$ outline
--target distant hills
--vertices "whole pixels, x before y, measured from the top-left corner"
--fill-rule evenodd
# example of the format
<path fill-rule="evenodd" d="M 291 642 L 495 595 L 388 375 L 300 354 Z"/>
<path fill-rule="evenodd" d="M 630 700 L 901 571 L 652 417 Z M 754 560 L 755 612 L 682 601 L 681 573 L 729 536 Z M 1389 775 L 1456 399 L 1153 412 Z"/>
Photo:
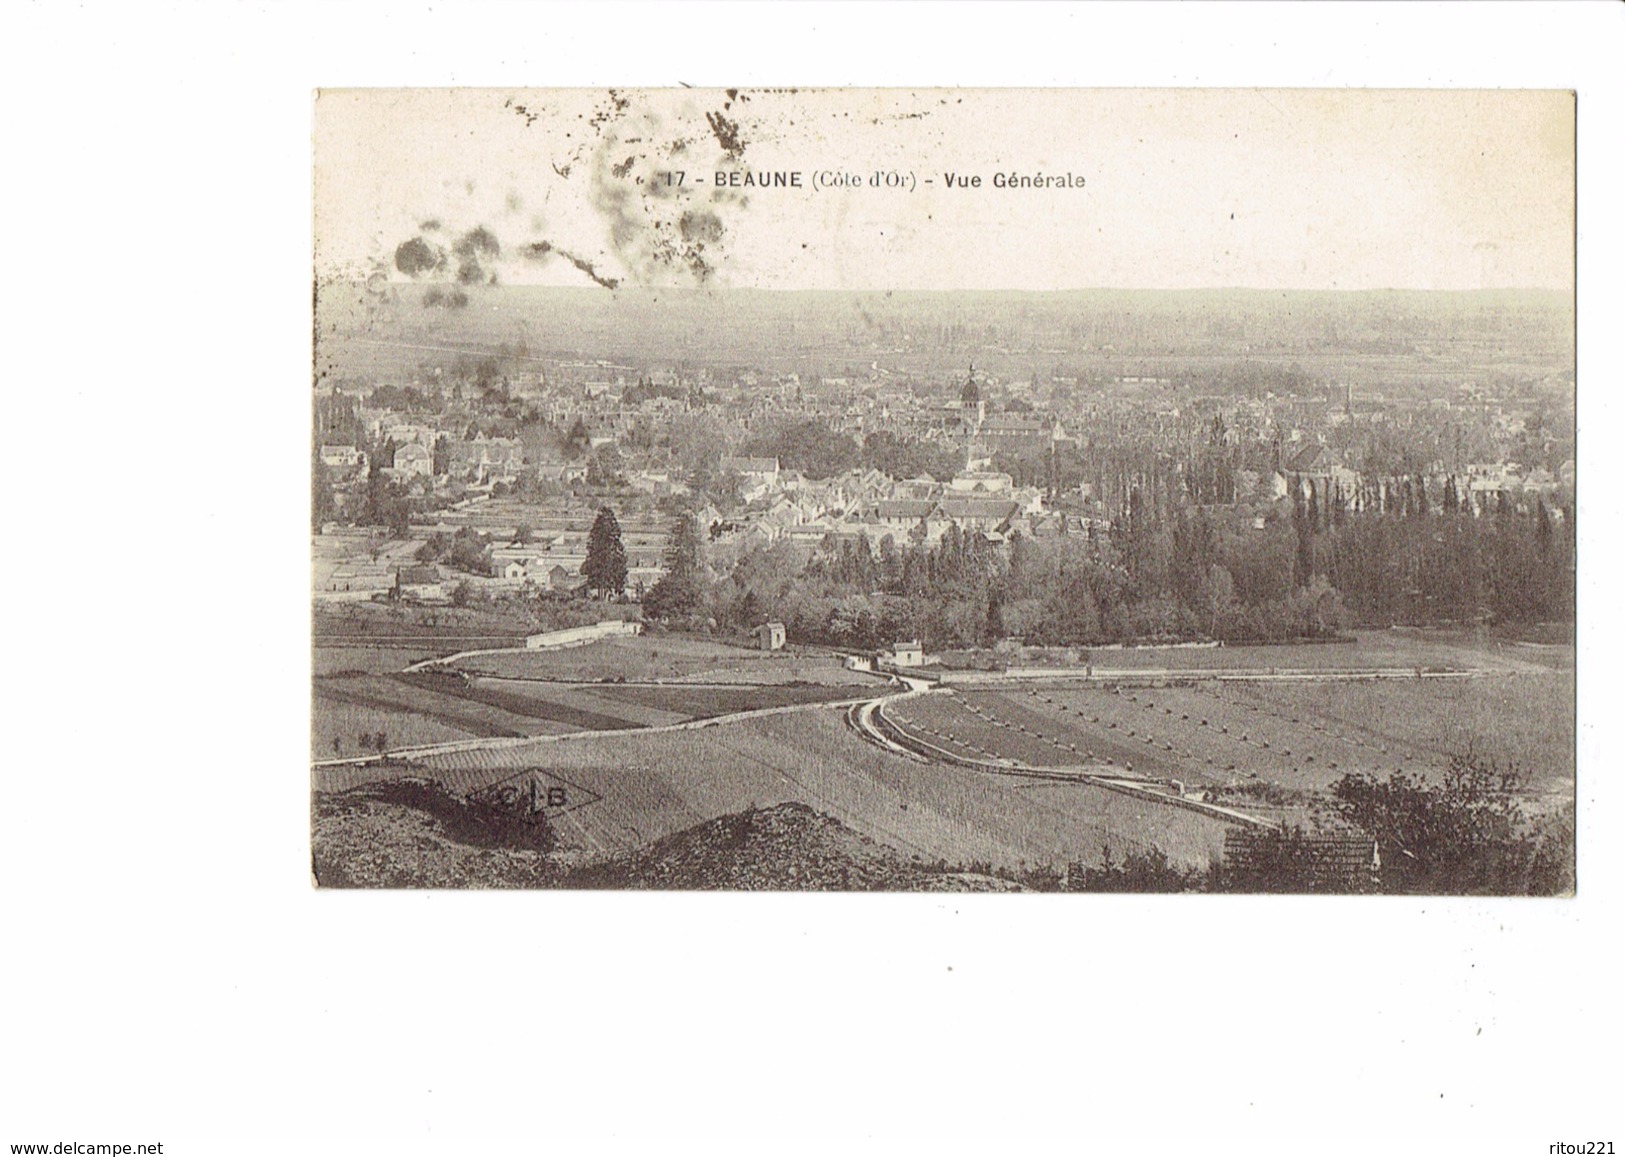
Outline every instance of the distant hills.
<path fill-rule="evenodd" d="M 452 290 L 440 285 L 332 280 L 316 286 L 317 370 L 322 377 L 408 374 L 427 366 L 454 367 L 457 357 L 503 356 L 517 366 L 543 358 L 602 358 L 634 364 L 742 365 L 831 373 L 864 371 L 875 364 L 936 375 L 971 362 L 1008 377 L 1063 365 L 1068 357 L 1321 356 L 1378 352 L 1405 354 L 1419 344 L 1465 342 L 1483 349 L 1509 349 L 1538 362 L 1564 364 L 1572 361 L 1573 301 L 1568 294 L 1531 288 L 1466 291 L 1280 291 L 1259 289 L 867 292 L 472 286 Z"/>

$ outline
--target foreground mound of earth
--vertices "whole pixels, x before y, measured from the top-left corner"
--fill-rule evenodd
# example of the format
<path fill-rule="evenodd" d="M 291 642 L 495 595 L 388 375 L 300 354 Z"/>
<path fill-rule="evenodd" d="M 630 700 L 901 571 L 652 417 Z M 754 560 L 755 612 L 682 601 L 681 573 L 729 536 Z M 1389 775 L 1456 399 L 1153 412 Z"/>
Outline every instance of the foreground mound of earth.
<path fill-rule="evenodd" d="M 940 870 L 916 863 L 799 802 L 751 809 L 709 820 L 614 858 L 591 863 L 555 853 L 547 829 L 455 795 L 427 780 L 398 780 L 313 797 L 312 869 L 317 886 L 344 888 L 535 888 L 824 891 L 1020 891 L 1011 881 L 972 873 Z"/>
<path fill-rule="evenodd" d="M 999 891 L 1022 890 L 1011 882 L 973 873 L 937 871 L 907 861 L 897 853 L 806 805 L 795 802 L 723 816 L 663 838 L 639 850 L 575 873 L 572 886 L 638 889 L 929 891 Z"/>
<path fill-rule="evenodd" d="M 313 806 L 312 847 L 313 876 L 318 886 L 346 888 L 523 888 L 558 887 L 564 872 L 549 853 L 551 839 L 545 827 L 519 824 L 510 816 L 472 804 L 431 781 L 410 779 L 369 785 L 344 792 L 315 793 Z"/>

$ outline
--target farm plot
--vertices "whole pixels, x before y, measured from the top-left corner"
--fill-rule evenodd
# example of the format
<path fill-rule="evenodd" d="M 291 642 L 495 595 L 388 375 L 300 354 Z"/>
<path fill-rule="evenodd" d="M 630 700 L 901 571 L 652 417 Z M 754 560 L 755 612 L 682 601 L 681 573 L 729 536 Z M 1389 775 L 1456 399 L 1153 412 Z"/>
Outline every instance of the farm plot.
<path fill-rule="evenodd" d="M 811 684 L 726 686 L 587 684 L 471 677 L 465 680 L 434 672 L 329 676 L 314 680 L 312 758 L 362 754 L 359 736 L 385 734 L 389 749 L 477 737 L 512 737 L 657 727 L 741 711 L 849 699 L 860 693 L 852 687 Z"/>
<path fill-rule="evenodd" d="M 433 718 L 346 701 L 324 693 L 319 685 L 313 696 L 312 721 L 312 759 L 358 756 L 368 753 L 378 734 L 384 735 L 387 748 L 467 739 L 479 733 L 473 730 L 453 726 Z"/>
<path fill-rule="evenodd" d="M 1503 675 L 1466 680 L 1324 685 L 1232 683 L 1217 689 L 1219 697 L 1256 717 L 1296 720 L 1325 733 L 1336 733 L 1360 747 L 1362 769 L 1435 774 L 1449 766 L 1450 757 L 1469 753 L 1526 775 L 1537 790 L 1571 788 L 1575 777 L 1575 678 L 1572 673 L 1554 672 L 1546 674 Z"/>
<path fill-rule="evenodd" d="M 318 645 L 313 649 L 313 674 L 317 676 L 344 674 L 386 674 L 400 671 L 412 663 L 441 653 L 434 645 L 410 647 L 402 646 L 340 646 Z"/>
<path fill-rule="evenodd" d="M 1104 688 L 1085 691 L 1032 691 L 1025 699 L 1032 710 L 1051 711 L 1080 721 L 1104 735 L 1103 744 L 1127 744 L 1153 757 L 1146 763 L 1198 782 L 1230 782 L 1239 779 L 1264 779 L 1294 787 L 1324 786 L 1346 772 L 1374 766 L 1379 754 L 1333 728 L 1289 716 L 1273 717 L 1250 711 L 1229 697 L 1231 685 L 1214 683 L 1175 688 Z"/>
<path fill-rule="evenodd" d="M 1297 683 L 1216 680 L 1170 688 L 1044 687 L 923 697 L 905 705 L 929 704 L 936 717 L 923 720 L 940 733 L 971 741 L 973 755 L 1002 755 L 1043 767 L 1080 760 L 1132 764 L 1135 772 L 1212 783 L 1262 779 L 1295 789 L 1324 789 L 1346 774 L 1363 773 L 1384 777 L 1396 771 L 1436 779 L 1449 767 L 1451 756 L 1471 752 L 1527 774 L 1536 790 L 1567 792 L 1574 778 L 1574 679 L 1565 673 L 1507 673 L 1467 679 Z M 957 751 L 928 730 L 923 738 Z"/>
<path fill-rule="evenodd" d="M 1541 670 L 1573 664 L 1573 647 L 1553 646 L 1542 647 L 1471 633 L 1394 631 L 1357 631 L 1349 643 L 1240 645 L 1203 648 L 1190 647 L 1097 649 L 1090 653 L 1097 674 L 1104 671 L 1163 670 L 1185 672 L 1255 670 L 1366 670 L 1378 668 L 1485 669 L 1511 671 Z"/>
<path fill-rule="evenodd" d="M 771 652 L 757 651 L 708 640 L 666 636 L 639 636 L 604 640 L 577 647 L 471 656 L 455 663 L 461 669 L 500 677 L 594 682 L 617 678 L 635 682 L 718 682 L 747 684 L 803 682 L 838 686 L 875 685 L 874 677 L 846 670 L 834 655 L 795 650 Z"/>
<path fill-rule="evenodd" d="M 832 656 L 807 655 L 786 660 L 768 661 L 749 661 L 689 673 L 664 681 L 672 683 L 697 682 L 722 682 L 742 684 L 761 684 L 806 683 L 862 691 L 884 685 L 884 679 L 867 673 L 848 670 Z"/>
<path fill-rule="evenodd" d="M 1110 690 L 1031 690 L 1024 692 L 974 692 L 953 697 L 929 696 L 899 703 L 887 716 L 923 733 L 924 739 L 954 752 L 984 758 L 1009 759 L 1034 767 L 1102 765 L 1138 775 L 1200 780 L 1205 757 L 1190 747 L 1162 713 Z"/>
<path fill-rule="evenodd" d="M 867 746 L 846 730 L 837 711 L 759 717 L 692 731 L 576 737 L 489 750 L 436 754 L 416 764 L 364 770 L 371 778 L 432 774 L 454 791 L 474 792 L 535 768 L 597 797 L 556 824 L 565 845 L 589 852 L 625 850 L 716 815 L 788 801 L 804 802 L 880 842 L 927 862 L 985 862 L 1004 867 L 1079 861 L 1099 866 L 1105 845 L 1116 852 L 1161 848 L 1177 864 L 1202 867 L 1222 850 L 1224 823 L 1202 815 L 1082 784 L 1039 790 L 1029 781 L 947 765 L 916 762 Z M 347 778 L 326 784 L 333 789 L 352 784 Z"/>
<path fill-rule="evenodd" d="M 683 721 L 693 716 L 682 710 L 663 707 L 656 702 L 641 703 L 619 699 L 615 695 L 619 688 L 589 684 L 551 683 L 532 681 L 474 678 L 461 688 L 451 687 L 448 692 L 477 702 L 486 703 L 514 713 L 555 723 L 568 730 L 607 730 L 664 725 Z"/>
<path fill-rule="evenodd" d="M 865 697 L 869 690 L 836 685 L 804 684 L 765 684 L 753 686 L 700 686 L 667 684 L 658 686 L 614 685 L 595 687 L 595 694 L 608 701 L 625 705 L 624 709 L 645 706 L 675 713 L 684 718 L 707 718 L 725 714 L 787 706 L 851 700 Z"/>
<path fill-rule="evenodd" d="M 398 717 L 398 722 L 384 729 L 392 736 L 409 725 L 407 721 L 414 717 L 478 736 L 515 736 L 559 733 L 572 727 L 537 716 L 504 709 L 501 705 L 479 701 L 442 689 L 390 675 L 321 678 L 315 681 L 316 716 L 324 710 L 324 704 L 339 703 L 370 709 Z"/>
<path fill-rule="evenodd" d="M 1009 760 L 1036 767 L 1059 767 L 1107 761 L 1098 749 L 1071 728 L 1040 719 L 1018 707 L 1002 704 L 997 711 L 980 707 L 986 696 L 929 695 L 900 701 L 883 708 L 886 718 L 907 732 L 953 754 L 980 760 Z"/>
<path fill-rule="evenodd" d="M 659 726 L 744 711 L 855 698 L 852 689 L 820 685 L 705 686 L 578 683 L 472 677 L 460 682 L 429 671 L 401 678 L 459 698 L 496 707 L 513 714 L 555 723 L 569 730 L 609 730 Z"/>
<path fill-rule="evenodd" d="M 1437 773 L 1448 759 L 1437 746 L 1426 746 L 1375 730 L 1369 720 L 1387 718 L 1405 690 L 1422 685 L 1439 694 L 1462 694 L 1441 684 L 1345 683 L 1291 686 L 1213 682 L 1174 688 L 1046 687 L 925 696 L 901 701 L 887 708 L 888 717 L 938 747 L 973 758 L 1014 760 L 1037 768 L 1101 764 L 1155 777 L 1177 778 L 1191 783 L 1226 783 L 1257 778 L 1300 789 L 1323 788 L 1347 773 L 1399 768 L 1419 774 Z M 1265 696 L 1287 695 L 1352 696 L 1347 718 L 1329 718 L 1288 702 L 1269 710 Z M 1388 702 L 1386 714 L 1373 705 Z"/>

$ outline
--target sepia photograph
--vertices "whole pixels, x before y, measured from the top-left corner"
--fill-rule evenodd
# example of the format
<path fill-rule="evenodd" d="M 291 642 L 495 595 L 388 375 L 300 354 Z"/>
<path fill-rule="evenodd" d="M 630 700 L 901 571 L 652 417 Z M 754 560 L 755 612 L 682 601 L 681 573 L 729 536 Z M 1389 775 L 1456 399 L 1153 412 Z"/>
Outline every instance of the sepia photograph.
<path fill-rule="evenodd" d="M 1062 1157 L 1124 1153 L 1214 1157 L 1589 1157 L 1619 1147 L 1612 1051 L 1625 1032 L 1617 946 L 1621 893 L 1618 543 L 1625 493 L 1605 476 L 1625 418 L 1624 7 L 1575 0 L 730 2 L 85 0 L 5 8 L 7 144 L 12 683 L 3 837 L 0 1153 L 71 1157 L 686 1157 Z"/>
<path fill-rule="evenodd" d="M 1560 897 L 1576 892 L 1576 598 L 1575 93 L 1548 89 L 449 88 L 320 89 L 313 102 L 313 351 L 310 435 L 310 870 L 316 888 L 1375 894 Z"/>

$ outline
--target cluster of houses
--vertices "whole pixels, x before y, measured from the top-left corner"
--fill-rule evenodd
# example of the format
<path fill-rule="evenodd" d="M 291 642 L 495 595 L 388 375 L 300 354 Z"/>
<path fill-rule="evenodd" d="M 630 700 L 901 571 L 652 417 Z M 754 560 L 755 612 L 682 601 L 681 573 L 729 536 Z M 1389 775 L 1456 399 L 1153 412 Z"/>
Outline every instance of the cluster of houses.
<path fill-rule="evenodd" d="M 1561 494 L 1574 492 L 1576 464 L 1570 459 L 1555 473 L 1541 466 L 1527 469 L 1517 462 L 1468 463 L 1460 473 L 1448 471 L 1437 462 L 1420 475 L 1431 508 L 1438 510 L 1448 487 L 1453 487 L 1463 510 L 1478 517 L 1495 511 L 1504 500 L 1520 511 L 1529 512 L 1538 498 L 1554 509 Z M 1281 468 L 1266 477 L 1250 474 L 1240 480 L 1242 492 L 1256 491 L 1262 497 L 1283 498 L 1291 494 L 1294 483 L 1305 491 L 1311 482 L 1321 502 L 1332 502 L 1340 494 L 1345 505 L 1353 508 L 1368 478 L 1346 465 L 1343 458 L 1325 445 L 1309 441 L 1284 458 Z M 1377 502 L 1382 501 L 1379 488 Z"/>
<path fill-rule="evenodd" d="M 555 381 L 536 374 L 514 379 L 511 392 L 558 429 L 583 426 L 589 447 L 622 445 L 628 454 L 625 507 L 653 509 L 658 500 L 690 493 L 685 477 L 660 462 L 639 461 L 627 436 L 693 409 L 699 397 L 737 429 L 771 428 L 787 419 L 812 418 L 862 439 L 881 431 L 953 447 L 964 454 L 964 468 L 946 480 L 925 476 L 895 479 L 875 469 L 852 470 L 828 479 L 810 479 L 770 457 L 723 456 L 718 469 L 737 478 L 743 511 L 699 510 L 712 542 L 743 547 L 790 542 L 814 545 L 833 536 L 931 546 L 953 528 L 997 542 L 1110 529 L 1089 482 L 1065 511 L 1047 507 L 1045 492 L 992 467 L 995 454 L 1075 454 L 1085 445 L 1173 446 L 1205 441 L 1278 447 L 1276 467 L 1236 471 L 1236 498 L 1277 502 L 1313 482 L 1321 501 L 1354 501 L 1363 480 L 1327 439 L 1336 427 L 1352 422 L 1402 424 L 1440 421 L 1438 404 L 1410 406 L 1344 390 L 1344 397 L 1185 398 L 1183 408 L 1168 379 L 1130 373 L 1119 376 L 1113 389 L 1086 389 L 1074 378 L 1034 375 L 1031 384 L 1005 383 L 973 369 L 949 395 L 877 365 L 867 377 L 812 377 L 744 371 L 724 382 L 703 369 L 684 379 L 668 369 L 636 369 L 600 361 L 559 364 Z M 488 513 L 484 521 L 443 510 L 411 529 L 415 538 L 472 524 L 494 538 L 491 582 L 568 592 L 582 585 L 586 529 L 600 498 L 581 498 L 552 524 L 519 536 L 520 517 L 503 524 L 492 487 L 532 477 L 565 493 L 588 479 L 587 461 L 528 460 L 520 439 L 473 434 L 472 409 L 459 392 L 437 418 L 368 407 L 360 396 L 330 399 L 334 430 L 347 418 L 371 446 L 387 446 L 391 460 L 377 465 L 391 479 L 423 487 L 449 479 Z M 1452 472 L 1428 471 L 1423 484 L 1436 504 L 1449 482 L 1473 512 L 1489 511 L 1508 498 L 1520 509 L 1575 485 L 1572 461 L 1557 471 L 1492 461 Z M 651 512 L 648 525 L 627 527 L 628 587 L 635 595 L 660 577 L 665 532 Z M 318 455 L 335 483 L 354 482 L 373 467 L 366 449 L 322 438 Z M 1489 415 L 1511 435 L 1519 423 L 1513 405 L 1466 392 L 1443 408 Z M 344 593 L 378 586 L 375 557 L 333 574 L 321 589 Z M 435 583 L 412 560 L 396 560 L 387 577 L 401 590 L 435 598 Z"/>
<path fill-rule="evenodd" d="M 1010 474 L 991 469 L 987 459 L 971 460 L 965 469 L 943 483 L 926 476 L 895 480 L 875 469 L 853 470 L 825 480 L 811 480 L 794 471 L 782 471 L 774 458 L 723 458 L 721 466 L 743 479 L 742 494 L 750 502 L 743 514 L 726 519 L 712 507 L 700 512 L 718 540 L 747 539 L 767 544 L 783 541 L 816 544 L 828 537 L 857 536 L 875 547 L 889 535 L 898 545 L 935 545 L 951 527 L 1001 542 L 1017 531 L 1031 538 L 1105 527 L 1105 520 L 1047 510 L 1042 489 L 1016 486 Z"/>
<path fill-rule="evenodd" d="M 521 478 L 526 465 L 522 446 L 518 439 L 477 437 L 472 439 L 453 438 L 424 425 L 392 426 L 384 436 L 394 448 L 390 460 L 380 468 L 389 479 L 407 483 L 417 478 L 432 479 L 441 475 L 476 486 L 486 486 L 498 482 L 514 483 Z M 368 454 L 352 445 L 321 444 L 319 453 L 323 462 L 342 483 L 368 471 L 371 465 Z M 444 456 L 443 464 L 436 461 L 437 453 Z M 585 466 L 580 467 L 580 477 L 585 476 Z"/>

